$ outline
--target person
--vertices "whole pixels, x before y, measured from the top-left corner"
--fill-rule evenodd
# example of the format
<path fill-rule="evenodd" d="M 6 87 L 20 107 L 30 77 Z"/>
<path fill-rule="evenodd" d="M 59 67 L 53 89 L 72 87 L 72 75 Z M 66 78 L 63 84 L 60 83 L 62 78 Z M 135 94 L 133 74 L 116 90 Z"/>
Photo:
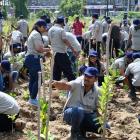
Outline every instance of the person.
<path fill-rule="evenodd" d="M 140 36 L 140 20 L 138 19 L 134 19 L 133 22 L 133 24 L 130 28 L 129 36 L 128 43 L 129 44 L 130 44 L 132 40 L 132 46 L 130 47 L 132 51 L 133 50 L 135 52 L 136 52 L 140 51 L 140 44 L 139 46 L 140 42 L 140 38 L 139 40 Z"/>
<path fill-rule="evenodd" d="M 24 43 L 25 43 L 28 37 L 29 31 L 29 26 L 27 21 L 25 20 L 23 15 L 20 15 L 20 19 L 17 23 L 18 28 L 19 26 L 19 30 L 23 35 Z"/>
<path fill-rule="evenodd" d="M 111 21 L 110 17 L 106 17 L 103 23 L 102 22 L 103 29 L 103 33 L 107 33 L 109 29 L 109 25 L 111 22 Z"/>
<path fill-rule="evenodd" d="M 111 67 L 114 69 L 119 70 L 119 74 L 122 76 L 125 76 L 125 71 L 127 67 L 132 61 L 132 57 L 133 53 L 131 52 L 126 52 L 124 56 L 119 58 L 115 60 Z"/>
<path fill-rule="evenodd" d="M 97 51 L 91 50 L 90 49 L 88 61 L 88 66 L 91 67 L 96 67 L 97 68 L 99 72 L 98 79 L 98 86 L 101 86 L 102 85 L 102 81 L 103 83 L 104 81 L 105 67 L 103 63 L 101 62 L 100 62 Z"/>
<path fill-rule="evenodd" d="M 128 34 L 129 32 L 130 25 L 129 27 L 127 20 L 124 20 L 122 25 L 121 28 L 123 30 L 127 32 Z"/>
<path fill-rule="evenodd" d="M 25 59 L 25 63 L 24 63 L 27 68 L 29 72 L 29 76 L 30 78 L 29 83 L 29 87 L 30 97 L 29 102 L 31 105 L 38 106 L 37 94 L 38 92 L 38 72 L 41 71 L 40 60 L 42 58 L 47 55 L 50 51 L 50 49 L 48 48 L 44 48 L 43 40 L 42 35 L 46 30 L 46 22 L 44 20 L 40 19 L 35 23 L 31 32 L 28 38 L 27 43 L 27 53 Z"/>
<path fill-rule="evenodd" d="M 127 68 L 126 69 L 125 73 L 126 83 L 129 87 L 130 88 L 130 92 L 128 96 L 133 100 L 135 101 L 137 99 L 136 96 L 136 89 L 140 89 L 140 54 L 138 51 L 137 53 L 133 53 L 132 58 L 133 58 L 133 62 L 129 64 Z"/>
<path fill-rule="evenodd" d="M 77 39 L 81 45 L 82 39 L 82 30 L 85 26 L 85 23 L 82 23 L 80 20 L 79 16 L 78 15 L 75 19 L 75 20 L 72 26 L 73 32 L 77 38 Z"/>
<path fill-rule="evenodd" d="M 18 72 L 16 71 L 11 71 L 11 65 L 9 61 L 7 60 L 2 60 L 0 64 L 0 91 L 5 91 L 9 90 L 7 91 L 15 89 L 14 88 L 14 84 L 17 80 L 18 76 Z"/>
<path fill-rule="evenodd" d="M 19 26 L 17 27 L 13 27 L 15 28 L 14 32 L 13 30 L 9 36 L 8 34 L 8 38 L 10 38 L 10 51 L 13 53 L 11 54 L 16 54 L 22 51 L 23 38 L 23 34 L 18 30 L 20 29 Z M 15 52 L 12 50 L 17 50 Z"/>
<path fill-rule="evenodd" d="M 20 108 L 17 102 L 14 98 L 9 95 L 5 93 L 0 91 L 0 132 L 9 132 L 13 130 L 11 129 L 22 130 L 23 130 L 25 126 L 25 123 L 22 121 L 16 121 L 17 117 L 18 119 Z M 15 118 L 13 120 L 8 116 L 14 116 Z"/>
<path fill-rule="evenodd" d="M 65 17 L 65 23 L 64 30 L 67 32 L 71 32 L 71 27 L 69 23 L 68 24 L 69 18 L 67 17 Z"/>
<path fill-rule="evenodd" d="M 92 41 L 92 46 L 94 49 L 95 50 L 98 52 L 99 58 L 100 60 L 101 56 L 101 44 L 102 38 L 103 28 L 102 23 L 98 20 L 99 16 L 96 12 L 95 14 L 92 15 L 93 24 L 92 31 L 92 37 L 93 43 Z"/>
<path fill-rule="evenodd" d="M 70 42 L 71 46 L 75 49 L 78 54 L 80 54 L 81 48 L 81 46 L 77 39 L 75 35 L 70 32 L 66 32 L 66 37 L 69 42 Z M 72 65 L 72 69 L 75 74 L 77 72 L 76 59 L 76 58 L 71 49 L 68 48 L 67 51 L 68 55 Z"/>
<path fill-rule="evenodd" d="M 98 108 L 98 99 L 100 94 L 98 86 L 94 83 L 97 81 L 98 77 L 98 71 L 96 68 L 92 67 L 87 67 L 85 71 L 83 76 L 79 77 L 75 80 L 69 82 L 57 81 L 53 81 L 52 85 L 61 90 L 69 90 L 70 92 L 68 99 L 64 108 L 64 120 L 67 124 L 71 125 L 71 139 L 74 140 L 84 140 L 87 131 L 89 132 L 93 132 L 98 133 L 98 129 L 100 128 L 100 125 L 97 119 L 98 115 L 99 117 Z"/>
<path fill-rule="evenodd" d="M 65 33 L 63 26 L 64 28 L 64 17 L 60 16 L 61 17 L 57 17 L 56 22 L 50 29 L 48 32 L 48 36 L 52 49 L 55 54 L 54 60 L 53 75 L 53 80 L 60 80 L 62 72 L 63 72 L 64 76 L 70 81 L 75 79 L 75 76 L 73 72 L 72 71 L 71 64 L 68 56 L 66 52 L 67 52 L 67 47 L 71 49 L 74 55 L 77 57 L 78 54 L 77 53 L 73 47 L 72 47 L 70 43 L 67 39 L 66 36 L 66 31 Z"/>

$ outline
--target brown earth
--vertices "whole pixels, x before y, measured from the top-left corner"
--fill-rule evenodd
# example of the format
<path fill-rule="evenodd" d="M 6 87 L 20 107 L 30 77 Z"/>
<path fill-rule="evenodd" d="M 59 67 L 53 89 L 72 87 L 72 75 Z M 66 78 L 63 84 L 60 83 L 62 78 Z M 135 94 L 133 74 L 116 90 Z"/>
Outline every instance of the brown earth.
<path fill-rule="evenodd" d="M 122 89 L 117 89 L 117 87 L 114 91 L 114 95 L 112 101 L 109 103 L 108 108 L 108 119 L 111 126 L 111 130 L 107 130 L 106 140 L 140 140 L 140 125 L 137 118 L 138 114 L 140 114 L 140 100 L 136 101 L 138 102 L 132 102 L 127 96 L 127 92 Z M 33 135 L 37 135 L 37 109 L 29 105 L 23 98 L 23 91 L 25 88 L 26 84 L 23 84 L 18 90 L 18 94 L 16 98 L 18 101 L 21 107 L 20 117 L 19 119 L 24 121 L 26 122 L 26 126 L 23 132 L 5 133 L 0 133 L 0 140 L 35 140 Z M 51 106 L 51 110 L 50 125 L 49 129 L 51 134 L 54 138 L 52 139 L 57 140 L 68 140 L 70 129 L 70 127 L 63 122 L 62 111 L 66 100 L 66 96 L 62 93 L 58 95 L 57 93 L 61 93 L 60 92 L 56 90 L 54 91 L 53 92 L 53 96 Z M 95 139 L 95 140 L 99 139 L 100 135 L 92 134 L 92 138 L 89 139 Z M 138 92 L 138 96 L 140 99 L 140 95 Z"/>

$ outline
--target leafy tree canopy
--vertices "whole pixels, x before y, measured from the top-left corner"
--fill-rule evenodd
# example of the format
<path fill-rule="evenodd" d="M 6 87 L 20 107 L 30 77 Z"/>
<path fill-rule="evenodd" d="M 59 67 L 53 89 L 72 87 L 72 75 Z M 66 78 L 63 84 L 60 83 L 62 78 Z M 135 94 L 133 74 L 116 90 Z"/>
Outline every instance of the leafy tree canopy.
<path fill-rule="evenodd" d="M 76 14 L 77 15 L 81 15 L 83 11 L 83 5 L 85 1 L 83 0 L 61 0 L 60 7 L 59 8 L 62 13 L 66 16 L 74 16 Z"/>

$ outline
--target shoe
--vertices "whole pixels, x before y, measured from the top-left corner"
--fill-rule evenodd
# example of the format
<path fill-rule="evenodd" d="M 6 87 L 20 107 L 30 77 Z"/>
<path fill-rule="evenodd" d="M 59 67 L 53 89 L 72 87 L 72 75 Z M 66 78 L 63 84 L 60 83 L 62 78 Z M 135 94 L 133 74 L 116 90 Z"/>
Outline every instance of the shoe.
<path fill-rule="evenodd" d="M 30 98 L 28 102 L 30 104 L 34 106 L 38 107 L 38 100 L 36 99 L 32 99 Z"/>
<path fill-rule="evenodd" d="M 70 139 L 71 140 L 85 140 L 87 139 L 80 134 L 81 133 L 72 133 Z"/>

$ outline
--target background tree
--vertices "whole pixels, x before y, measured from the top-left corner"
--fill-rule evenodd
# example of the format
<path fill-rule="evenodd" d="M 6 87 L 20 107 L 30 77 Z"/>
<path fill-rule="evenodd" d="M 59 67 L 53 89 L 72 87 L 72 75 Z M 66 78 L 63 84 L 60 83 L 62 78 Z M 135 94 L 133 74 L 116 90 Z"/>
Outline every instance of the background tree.
<path fill-rule="evenodd" d="M 28 12 L 29 14 L 27 7 L 27 0 L 10 0 L 10 1 L 14 6 L 15 12 L 15 16 L 16 18 L 20 16 L 21 15 L 23 15 L 25 19 L 26 18 L 28 17 Z"/>
<path fill-rule="evenodd" d="M 83 13 L 83 5 L 85 4 L 85 0 L 61 0 L 59 9 L 60 9 L 61 12 L 66 16 L 71 16 L 78 15 Z"/>

